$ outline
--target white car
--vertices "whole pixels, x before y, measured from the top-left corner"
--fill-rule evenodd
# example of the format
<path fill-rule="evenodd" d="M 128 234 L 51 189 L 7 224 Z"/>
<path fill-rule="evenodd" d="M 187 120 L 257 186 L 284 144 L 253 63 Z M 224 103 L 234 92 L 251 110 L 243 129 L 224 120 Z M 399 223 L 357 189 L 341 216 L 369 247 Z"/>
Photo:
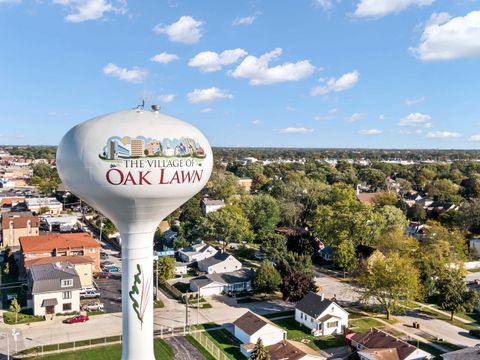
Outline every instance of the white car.
<path fill-rule="evenodd" d="M 103 303 L 97 302 L 93 302 L 86 304 L 82 305 L 82 310 L 87 311 L 97 311 L 101 310 L 102 311 L 104 310 L 104 306 Z"/>
<path fill-rule="evenodd" d="M 80 293 L 80 297 L 81 299 L 98 298 L 100 297 L 100 293 L 96 291 L 81 291 Z"/>

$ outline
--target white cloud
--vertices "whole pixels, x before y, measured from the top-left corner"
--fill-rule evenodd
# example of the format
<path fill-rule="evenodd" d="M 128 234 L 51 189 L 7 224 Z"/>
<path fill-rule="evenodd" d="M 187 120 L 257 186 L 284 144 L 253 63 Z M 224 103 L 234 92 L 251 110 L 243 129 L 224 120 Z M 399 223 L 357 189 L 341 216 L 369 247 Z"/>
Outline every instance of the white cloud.
<path fill-rule="evenodd" d="M 169 103 L 173 101 L 175 97 L 175 95 L 173 94 L 162 94 L 158 96 L 158 100 L 164 103 Z"/>
<path fill-rule="evenodd" d="M 296 110 L 294 107 L 290 106 L 286 106 L 285 108 L 287 111 L 291 111 L 292 112 Z"/>
<path fill-rule="evenodd" d="M 408 130 L 403 129 L 398 131 L 398 134 L 403 135 L 419 135 L 423 133 L 423 131 L 422 129 Z"/>
<path fill-rule="evenodd" d="M 380 121 L 384 121 L 386 118 L 384 114 L 380 114 L 378 117 L 378 118 Z"/>
<path fill-rule="evenodd" d="M 256 119 L 252 121 L 252 124 L 256 126 L 261 125 L 262 123 L 262 121 L 257 119 Z"/>
<path fill-rule="evenodd" d="M 125 68 L 121 68 L 113 63 L 108 63 L 103 69 L 104 74 L 118 78 L 118 79 L 133 83 L 140 83 L 144 81 L 148 75 L 148 73 L 146 70 L 138 68 L 139 67 L 134 67 L 130 70 Z"/>
<path fill-rule="evenodd" d="M 423 96 L 415 99 L 406 99 L 404 100 L 404 104 L 407 106 L 412 106 L 417 105 L 424 102 L 425 101 L 425 97 Z"/>
<path fill-rule="evenodd" d="M 431 116 L 427 114 L 423 114 L 418 112 L 416 113 L 411 113 L 407 116 L 401 119 L 398 125 L 401 126 L 418 127 L 422 127 L 427 128 L 432 127 L 431 120 Z"/>
<path fill-rule="evenodd" d="M 286 127 L 288 128 L 275 129 L 273 130 L 279 133 L 286 134 L 306 134 L 311 133 L 315 130 L 313 129 L 302 127 Z"/>
<path fill-rule="evenodd" d="M 472 135 L 469 139 L 472 141 L 480 141 L 480 134 L 474 134 L 476 135 Z"/>
<path fill-rule="evenodd" d="M 326 11 L 331 10 L 334 6 L 337 3 L 341 1 L 339 0 L 313 0 L 313 2 L 314 6 L 319 7 Z"/>
<path fill-rule="evenodd" d="M 329 115 L 318 115 L 314 116 L 314 120 L 319 121 L 327 121 L 335 119 L 335 116 L 331 114 Z"/>
<path fill-rule="evenodd" d="M 257 58 L 257 57 L 250 55 L 246 57 L 230 75 L 236 78 L 246 78 L 250 80 L 248 84 L 255 85 L 261 85 L 270 84 L 288 81 L 298 81 L 311 75 L 315 68 L 308 60 L 304 60 L 293 63 L 285 63 L 273 67 L 269 67 L 269 63 L 280 56 L 282 53 L 282 48 L 277 48 L 272 51 L 264 54 Z"/>
<path fill-rule="evenodd" d="M 331 92 L 339 92 L 347 90 L 353 87 L 359 80 L 359 75 L 358 71 L 354 70 L 354 71 L 347 73 L 343 75 L 338 79 L 334 78 L 327 79 L 321 79 L 321 81 L 325 81 L 327 83 L 323 86 L 317 86 L 311 89 L 311 95 L 313 96 L 324 95 Z"/>
<path fill-rule="evenodd" d="M 346 121 L 350 123 L 362 120 L 363 119 L 367 116 L 366 115 L 361 113 L 354 113 L 349 117 L 345 118 L 345 122 Z"/>
<path fill-rule="evenodd" d="M 427 23 L 421 37 L 420 43 L 417 48 L 411 49 L 414 55 L 424 61 L 431 61 L 446 60 L 462 58 L 480 57 L 480 11 L 473 11 L 462 17 L 458 17 L 452 18 L 448 13 L 433 14 Z"/>
<path fill-rule="evenodd" d="M 329 113 L 333 114 L 337 113 L 339 109 L 337 108 L 333 108 L 329 110 Z"/>
<path fill-rule="evenodd" d="M 232 64 L 236 62 L 247 55 L 246 51 L 240 48 L 236 48 L 238 49 L 226 50 L 221 53 L 218 53 L 210 51 L 205 51 L 199 53 L 189 60 L 188 65 L 191 67 L 197 67 L 203 72 L 213 72 L 221 70 L 222 66 Z"/>
<path fill-rule="evenodd" d="M 233 22 L 232 21 L 232 26 L 247 25 L 249 25 L 256 21 L 256 19 L 262 14 L 260 13 L 262 12 L 258 11 L 253 14 L 248 16 L 239 18 L 235 18 Z"/>
<path fill-rule="evenodd" d="M 191 92 L 187 94 L 187 97 L 190 102 L 195 104 L 198 103 L 210 102 L 223 99 L 232 99 L 233 95 L 230 94 L 226 91 L 220 89 L 216 87 L 210 87 L 212 88 L 200 89 L 195 89 Z"/>
<path fill-rule="evenodd" d="M 104 0 L 53 0 L 52 3 L 64 6 L 68 9 L 69 13 L 65 18 L 66 21 L 76 23 L 91 20 L 97 20 L 102 18 L 107 13 L 111 12 L 123 14 L 126 13 L 126 1 L 119 0 L 114 3 Z"/>
<path fill-rule="evenodd" d="M 204 113 L 209 113 L 213 111 L 214 110 L 210 107 L 209 107 L 202 109 L 201 112 Z"/>
<path fill-rule="evenodd" d="M 195 19 L 189 16 L 182 16 L 177 22 L 167 25 L 157 24 L 153 29 L 156 34 L 166 34 L 170 41 L 184 43 L 189 44 L 193 44 L 198 42 L 202 36 L 202 28 L 203 22 Z"/>
<path fill-rule="evenodd" d="M 433 132 L 428 132 L 425 137 L 427 138 L 436 139 L 442 139 L 457 138 L 461 137 L 461 134 L 457 132 L 441 131 L 435 131 Z"/>
<path fill-rule="evenodd" d="M 383 133 L 383 131 L 378 129 L 364 129 L 359 131 L 358 130 L 358 134 L 363 135 L 372 136 L 379 135 Z"/>
<path fill-rule="evenodd" d="M 431 5 L 435 0 L 360 0 L 355 11 L 354 15 L 358 17 L 381 17 L 393 13 L 397 13 L 402 11 L 412 6 L 417 6 L 422 7 Z"/>
<path fill-rule="evenodd" d="M 162 53 L 156 55 L 149 59 L 151 61 L 159 63 L 166 64 L 172 61 L 177 60 L 180 58 L 175 54 L 171 54 L 166 52 L 162 52 Z"/>

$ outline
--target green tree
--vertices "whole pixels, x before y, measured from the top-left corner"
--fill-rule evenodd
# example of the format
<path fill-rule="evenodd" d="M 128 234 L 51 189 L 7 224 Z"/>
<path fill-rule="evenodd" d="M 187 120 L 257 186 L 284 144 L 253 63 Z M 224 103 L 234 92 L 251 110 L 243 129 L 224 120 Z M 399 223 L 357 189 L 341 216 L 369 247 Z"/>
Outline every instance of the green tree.
<path fill-rule="evenodd" d="M 356 251 L 354 244 L 351 240 L 344 240 L 335 248 L 334 255 L 334 260 L 343 271 L 343 277 L 345 277 L 345 273 L 350 271 L 355 268 L 357 264 Z"/>
<path fill-rule="evenodd" d="M 376 195 L 373 200 L 374 204 L 378 207 L 382 207 L 386 205 L 395 206 L 397 206 L 398 200 L 398 199 L 397 195 L 393 192 L 383 192 Z"/>
<path fill-rule="evenodd" d="M 11 302 L 9 309 L 9 310 L 15 314 L 15 324 L 17 324 L 18 316 L 19 312 L 21 311 L 21 307 L 19 303 L 18 302 L 17 298 L 15 297 Z"/>
<path fill-rule="evenodd" d="M 426 211 L 423 207 L 423 206 L 417 203 L 415 203 L 407 210 L 407 214 L 408 218 L 414 221 L 425 221 L 427 216 Z"/>
<path fill-rule="evenodd" d="M 259 337 L 252 353 L 248 359 L 251 360 L 270 360 L 270 356 L 268 351 L 264 346 L 261 338 Z"/>
<path fill-rule="evenodd" d="M 297 272 L 301 272 L 308 275 L 312 275 L 312 263 L 311 256 L 307 255 L 303 255 L 291 252 L 288 252 L 276 260 L 276 267 L 279 272 L 283 278 L 292 273 Z"/>
<path fill-rule="evenodd" d="M 217 199 L 222 199 L 227 202 L 236 195 L 240 195 L 244 193 L 244 189 L 239 183 L 239 178 L 233 174 L 228 172 L 217 170 L 212 175 L 210 179 L 210 185 L 208 188 L 208 192 L 212 198 Z"/>
<path fill-rule="evenodd" d="M 249 195 L 242 198 L 241 205 L 244 213 L 248 219 L 257 240 L 261 241 L 263 239 L 275 229 L 280 220 L 280 209 L 278 203 L 272 196 L 265 194 L 259 195 Z"/>
<path fill-rule="evenodd" d="M 439 305 L 444 309 L 450 312 L 451 316 L 450 320 L 453 321 L 454 313 L 462 311 L 473 311 L 480 303 L 480 297 L 476 290 L 469 289 L 465 283 L 464 278 L 464 273 L 461 269 L 455 268 L 446 268 L 441 274 L 437 282 L 439 302 Z"/>
<path fill-rule="evenodd" d="M 277 291 L 282 281 L 280 274 L 276 269 L 272 263 L 266 259 L 256 271 L 253 281 L 254 288 L 259 292 L 264 293 L 271 293 Z"/>
<path fill-rule="evenodd" d="M 254 236 L 251 230 L 249 221 L 248 220 L 243 213 L 240 207 L 236 206 L 225 206 L 217 211 L 207 214 L 206 219 L 203 225 L 203 232 L 205 236 L 218 240 L 224 241 L 224 249 L 227 245 L 230 242 L 251 241 Z"/>
<path fill-rule="evenodd" d="M 268 258 L 276 262 L 280 258 L 284 256 L 287 252 L 287 248 L 285 236 L 275 233 L 271 233 L 266 236 L 262 241 L 260 248 L 265 253 Z"/>
<path fill-rule="evenodd" d="M 398 229 L 404 230 L 408 223 L 406 218 L 403 212 L 398 208 L 394 206 L 390 205 L 386 205 L 381 208 L 378 211 L 380 215 L 384 222 L 383 227 L 382 233 L 385 231 L 389 231 L 393 230 Z"/>
<path fill-rule="evenodd" d="M 159 257 L 157 261 L 158 263 L 158 272 L 157 277 L 158 275 L 159 282 L 163 283 L 172 278 L 175 276 L 175 259 L 172 257 L 165 256 L 163 257 Z M 156 272 L 156 268 L 155 266 L 155 270 Z"/>
<path fill-rule="evenodd" d="M 407 257 L 394 252 L 385 256 L 377 251 L 369 258 L 367 266 L 361 275 L 359 279 L 361 297 L 364 302 L 372 299 L 381 304 L 385 311 L 389 320 L 391 312 L 398 308 L 402 302 L 414 299 L 419 296 L 420 292 L 419 273 L 411 260 Z"/>
<path fill-rule="evenodd" d="M 306 274 L 302 272 L 293 272 L 285 277 L 282 284 L 281 289 L 283 295 L 283 299 L 287 301 L 295 302 L 299 301 L 309 292 L 317 292 L 318 288 L 315 283 L 313 274 Z"/>
<path fill-rule="evenodd" d="M 173 246 L 175 250 L 181 249 L 189 246 L 190 243 L 182 236 L 178 236 L 173 242 Z"/>
<path fill-rule="evenodd" d="M 386 179 L 387 177 L 385 173 L 384 173 L 380 170 L 373 168 L 366 168 L 359 171 L 358 175 L 360 179 L 369 185 L 375 190 L 382 188 L 384 188 L 386 184 Z"/>

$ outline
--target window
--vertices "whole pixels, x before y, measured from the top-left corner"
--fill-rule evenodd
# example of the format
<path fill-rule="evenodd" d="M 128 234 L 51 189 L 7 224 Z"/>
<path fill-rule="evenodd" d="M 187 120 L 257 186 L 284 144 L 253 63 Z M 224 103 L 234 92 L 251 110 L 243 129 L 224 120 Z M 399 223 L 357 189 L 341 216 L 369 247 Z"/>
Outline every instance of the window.
<path fill-rule="evenodd" d="M 311 317 L 310 320 L 311 323 L 315 322 L 314 321 L 313 317 Z"/>
<path fill-rule="evenodd" d="M 327 328 L 334 328 L 338 327 L 338 321 L 334 321 L 332 322 L 328 322 L 327 324 Z"/>
<path fill-rule="evenodd" d="M 73 285 L 73 279 L 65 279 L 61 281 L 61 287 L 72 287 Z"/>
<path fill-rule="evenodd" d="M 302 321 L 303 319 L 303 313 L 300 313 L 300 317 Z"/>
<path fill-rule="evenodd" d="M 70 303 L 66 303 L 64 304 L 63 305 L 63 311 L 71 311 L 72 309 L 72 304 Z"/>
<path fill-rule="evenodd" d="M 70 291 L 64 291 L 62 295 L 62 299 L 71 299 L 72 297 L 72 292 Z"/>

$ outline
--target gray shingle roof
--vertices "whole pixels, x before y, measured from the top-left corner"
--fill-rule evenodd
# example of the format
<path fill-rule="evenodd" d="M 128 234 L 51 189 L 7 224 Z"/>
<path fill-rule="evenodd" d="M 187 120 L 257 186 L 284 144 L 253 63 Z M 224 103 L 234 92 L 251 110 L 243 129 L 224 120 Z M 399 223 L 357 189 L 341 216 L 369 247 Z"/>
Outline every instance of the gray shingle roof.
<path fill-rule="evenodd" d="M 230 257 L 231 255 L 227 253 L 223 252 L 223 253 L 219 251 L 213 256 L 202 260 L 198 262 L 198 266 L 202 266 L 207 268 L 214 265 L 218 264 L 224 261 Z"/>
<path fill-rule="evenodd" d="M 213 282 L 217 282 L 223 284 L 233 284 L 237 283 L 246 282 L 252 279 L 253 275 L 253 271 L 249 269 L 242 269 L 233 272 L 216 274 L 210 274 L 194 278 L 190 281 L 193 282 L 200 288 Z"/>
<path fill-rule="evenodd" d="M 325 299 L 322 300 L 322 297 L 310 291 L 301 301 L 297 303 L 296 308 L 297 309 L 316 319 L 319 316 L 332 304 L 332 301 Z"/>
<path fill-rule="evenodd" d="M 81 289 L 81 283 L 78 275 L 72 264 L 65 262 L 57 262 L 48 264 L 32 265 L 30 268 L 31 277 L 33 281 L 32 290 L 32 294 L 35 294 L 48 292 L 65 291 L 76 290 Z M 72 278 L 73 282 L 73 286 L 63 287 L 61 286 L 62 280 L 67 280 Z"/>

